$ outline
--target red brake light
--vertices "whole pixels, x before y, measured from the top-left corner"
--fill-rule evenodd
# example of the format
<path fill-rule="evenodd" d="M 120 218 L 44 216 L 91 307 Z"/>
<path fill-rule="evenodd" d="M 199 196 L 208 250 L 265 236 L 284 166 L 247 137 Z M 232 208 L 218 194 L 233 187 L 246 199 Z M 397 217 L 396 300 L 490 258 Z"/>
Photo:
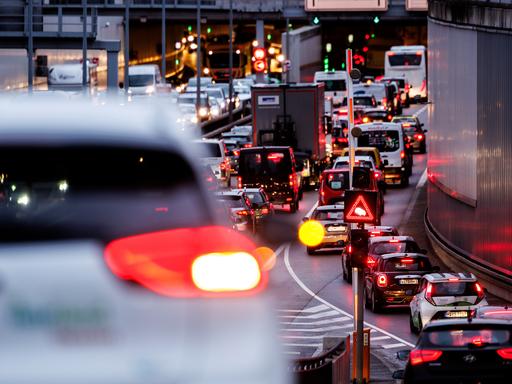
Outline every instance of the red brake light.
<path fill-rule="evenodd" d="M 404 123 L 401 125 L 405 128 L 411 127 L 411 123 Z"/>
<path fill-rule="evenodd" d="M 329 174 L 328 177 L 328 181 L 332 181 L 334 177 L 334 175 L 333 174 Z"/>
<path fill-rule="evenodd" d="M 404 264 L 412 264 L 414 261 L 414 259 L 410 258 L 403 258 L 399 260 Z"/>
<path fill-rule="evenodd" d="M 435 305 L 436 305 L 432 298 L 432 292 L 433 288 L 432 284 L 428 283 L 427 288 L 425 294 L 425 298 L 430 304 Z"/>
<path fill-rule="evenodd" d="M 282 153 L 270 153 L 267 155 L 267 159 L 275 162 L 279 162 L 280 160 L 284 158 L 284 154 Z"/>
<path fill-rule="evenodd" d="M 377 286 L 382 288 L 386 287 L 388 283 L 387 278 L 388 277 L 384 274 L 379 274 L 377 277 Z"/>
<path fill-rule="evenodd" d="M 484 290 L 478 282 L 475 282 L 475 288 L 477 292 L 478 302 L 485 298 L 485 292 Z"/>
<path fill-rule="evenodd" d="M 457 278 L 449 278 L 448 281 L 451 282 L 457 282 L 460 280 Z"/>
<path fill-rule="evenodd" d="M 390 242 L 388 243 L 398 243 L 401 241 L 397 239 L 392 239 L 388 241 Z"/>
<path fill-rule="evenodd" d="M 239 210 L 241 211 L 237 211 L 236 214 L 240 216 L 248 216 L 249 214 L 250 213 L 246 210 Z"/>
<path fill-rule="evenodd" d="M 371 231 L 370 234 L 371 238 L 372 237 L 380 236 L 382 232 L 380 231 Z"/>
<path fill-rule="evenodd" d="M 415 139 L 420 141 L 423 140 L 424 136 L 421 134 L 415 134 L 414 137 Z"/>
<path fill-rule="evenodd" d="M 243 147 L 246 148 L 251 148 L 252 146 L 252 144 L 248 143 L 246 144 L 244 144 Z"/>
<path fill-rule="evenodd" d="M 402 151 L 400 153 L 400 158 L 403 159 L 405 158 L 405 153 L 406 152 Z"/>
<path fill-rule="evenodd" d="M 233 150 L 233 155 L 235 156 L 239 156 L 240 152 L 239 150 Z"/>
<path fill-rule="evenodd" d="M 442 355 L 442 351 L 436 350 L 431 350 L 413 349 L 410 353 L 410 362 L 413 366 L 435 361 L 439 359 Z"/>
<path fill-rule="evenodd" d="M 242 181 L 242 177 L 240 176 L 238 176 L 237 179 L 237 188 L 240 189 L 241 189 L 243 185 Z"/>
<path fill-rule="evenodd" d="M 393 117 L 392 115 L 388 115 L 387 117 L 388 121 L 391 121 Z"/>
<path fill-rule="evenodd" d="M 267 215 L 265 214 L 269 214 L 269 209 L 265 207 L 263 209 L 262 207 L 261 213 Z"/>
<path fill-rule="evenodd" d="M 367 265 L 370 269 L 371 268 L 376 264 L 376 260 L 375 259 L 371 257 L 367 257 Z"/>
<path fill-rule="evenodd" d="M 512 348 L 505 348 L 501 349 L 498 349 L 497 351 L 498 355 L 504 359 L 508 360 L 512 360 Z"/>
<path fill-rule="evenodd" d="M 262 273 L 262 262 L 253 252 L 256 248 L 253 242 L 236 231 L 220 226 L 174 229 L 126 237 L 112 241 L 105 248 L 105 262 L 113 273 L 120 278 L 133 281 L 159 294 L 174 297 L 198 297 L 254 293 L 261 290 L 266 283 L 267 275 Z M 249 274 L 243 273 L 247 267 Z M 238 272 L 245 275 L 237 277 Z"/>
<path fill-rule="evenodd" d="M 348 248 L 347 250 L 348 254 L 352 254 L 352 247 L 349 243 Z"/>
<path fill-rule="evenodd" d="M 380 179 L 380 173 L 378 172 L 374 172 L 374 178 L 378 179 L 379 177 Z"/>
<path fill-rule="evenodd" d="M 383 104 L 381 105 L 386 105 L 387 103 L 387 98 L 385 97 L 383 97 L 381 103 Z"/>
<path fill-rule="evenodd" d="M 479 347 L 481 347 L 482 346 L 484 342 L 480 336 L 476 336 L 472 338 L 471 343 L 476 346 Z"/>

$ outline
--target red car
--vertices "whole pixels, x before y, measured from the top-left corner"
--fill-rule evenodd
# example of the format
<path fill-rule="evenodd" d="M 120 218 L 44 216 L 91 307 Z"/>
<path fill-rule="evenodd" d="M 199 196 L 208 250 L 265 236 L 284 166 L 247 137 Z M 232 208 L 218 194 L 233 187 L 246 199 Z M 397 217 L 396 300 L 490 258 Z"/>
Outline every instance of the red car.
<path fill-rule="evenodd" d="M 349 166 L 340 168 L 324 170 L 320 177 L 319 200 L 319 205 L 333 205 L 344 200 L 344 194 L 346 189 L 349 189 Z M 353 185 L 355 189 L 360 189 L 378 191 L 379 193 L 379 202 L 381 214 L 384 212 L 384 200 L 382 191 L 379 189 L 378 182 L 374 173 L 370 168 L 362 167 L 354 167 L 354 172 Z"/>

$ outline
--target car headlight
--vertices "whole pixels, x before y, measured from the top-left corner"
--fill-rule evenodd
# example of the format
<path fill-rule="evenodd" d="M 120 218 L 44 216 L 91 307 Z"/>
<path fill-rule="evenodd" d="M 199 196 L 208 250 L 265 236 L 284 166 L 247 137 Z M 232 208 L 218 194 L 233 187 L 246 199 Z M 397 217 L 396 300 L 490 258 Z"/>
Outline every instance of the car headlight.
<path fill-rule="evenodd" d="M 220 114 L 219 108 L 215 107 L 216 108 L 212 108 L 211 111 L 212 116 L 219 116 Z"/>
<path fill-rule="evenodd" d="M 146 94 L 150 94 L 154 92 L 155 91 L 155 87 L 152 85 L 150 86 L 148 86 L 145 91 Z"/>
<path fill-rule="evenodd" d="M 225 108 L 226 107 L 226 103 L 225 102 L 221 102 L 220 104 L 221 108 Z"/>
<path fill-rule="evenodd" d="M 192 116 L 191 118 L 191 122 L 195 124 L 199 123 L 198 122 L 198 120 L 197 116 Z"/>
<path fill-rule="evenodd" d="M 199 110 L 199 115 L 202 117 L 206 117 L 208 115 L 208 111 L 205 107 L 201 107 Z"/>

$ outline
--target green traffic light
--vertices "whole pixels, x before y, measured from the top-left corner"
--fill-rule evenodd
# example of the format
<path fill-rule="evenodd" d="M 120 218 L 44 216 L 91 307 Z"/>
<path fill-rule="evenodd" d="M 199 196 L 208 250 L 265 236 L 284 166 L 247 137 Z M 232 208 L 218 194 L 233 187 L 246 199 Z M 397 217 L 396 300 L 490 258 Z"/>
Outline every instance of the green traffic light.
<path fill-rule="evenodd" d="M 374 23 L 377 24 L 380 22 L 380 18 L 377 16 L 375 16 L 373 20 Z"/>
<path fill-rule="evenodd" d="M 212 31 L 212 28 L 210 27 L 207 28 L 207 32 L 209 35 Z"/>
<path fill-rule="evenodd" d="M 190 33 L 192 30 L 192 26 L 190 25 L 189 24 L 187 28 Z"/>
<path fill-rule="evenodd" d="M 324 65 L 328 65 L 329 61 L 329 58 L 325 57 L 324 60 Z"/>
<path fill-rule="evenodd" d="M 269 34 L 267 34 L 267 40 L 272 40 L 272 36 L 269 32 Z"/>
<path fill-rule="evenodd" d="M 319 24 L 320 20 L 319 18 L 315 16 L 314 20 L 313 18 L 313 22 L 315 25 Z"/>
<path fill-rule="evenodd" d="M 376 36 L 373 32 L 371 35 L 371 39 L 375 39 Z"/>
<path fill-rule="evenodd" d="M 345 63 L 342 63 L 341 68 L 343 71 L 345 68 Z"/>

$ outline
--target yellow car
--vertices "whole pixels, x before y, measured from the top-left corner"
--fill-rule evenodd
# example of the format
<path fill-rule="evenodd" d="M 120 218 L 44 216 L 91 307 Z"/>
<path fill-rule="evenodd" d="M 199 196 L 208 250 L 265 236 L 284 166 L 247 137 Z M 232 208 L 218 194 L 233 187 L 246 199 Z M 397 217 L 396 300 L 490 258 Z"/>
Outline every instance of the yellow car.
<path fill-rule="evenodd" d="M 324 228 L 325 233 L 322 242 L 318 245 L 314 247 L 307 247 L 307 253 L 310 255 L 314 254 L 317 250 L 325 248 L 343 248 L 347 241 L 349 231 L 348 226 L 343 220 L 344 205 L 339 204 L 334 205 L 329 205 L 319 206 L 315 209 L 310 217 L 305 217 L 304 220 L 314 220 L 320 223 Z"/>
<path fill-rule="evenodd" d="M 384 165 L 380 155 L 380 153 L 378 149 L 374 147 L 358 147 L 356 148 L 355 149 L 355 156 L 368 156 L 372 157 L 373 160 L 377 169 L 379 170 L 383 170 L 384 169 Z M 349 148 L 344 148 L 341 152 L 341 156 L 349 156 Z"/>

